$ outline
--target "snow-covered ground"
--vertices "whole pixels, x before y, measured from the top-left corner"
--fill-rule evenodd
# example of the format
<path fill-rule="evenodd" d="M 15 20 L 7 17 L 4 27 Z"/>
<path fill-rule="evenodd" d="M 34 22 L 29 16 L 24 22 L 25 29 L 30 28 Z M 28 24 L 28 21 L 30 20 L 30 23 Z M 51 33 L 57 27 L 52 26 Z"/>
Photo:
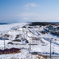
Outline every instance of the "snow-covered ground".
<path fill-rule="evenodd" d="M 44 26 L 40 27 L 36 27 L 35 29 L 35 27 L 31 28 L 28 28 L 28 25 L 26 28 L 22 28 L 22 26 L 26 25 L 28 23 L 13 23 L 15 24 L 1 25 L 0 26 L 0 39 L 2 38 L 3 39 L 5 38 L 6 40 L 8 37 L 8 40 L 3 41 L 5 40 L 1 40 L 0 41 L 0 49 L 4 49 L 4 43 L 5 41 L 5 48 L 9 48 L 7 49 L 15 47 L 13 48 L 20 48 L 21 50 L 21 52 L 20 53 L 12 54 L 8 54 L 0 55 L 0 59 L 2 58 L 3 59 L 14 59 L 12 58 L 17 59 L 23 59 L 21 58 L 26 59 L 32 59 L 30 58 L 34 59 L 38 59 L 37 58 L 38 55 L 31 55 L 33 54 L 29 53 L 29 48 L 30 50 L 30 52 L 35 52 L 46 53 L 50 53 L 50 39 L 51 41 L 51 52 L 55 52 L 55 53 L 59 54 L 59 37 L 49 34 L 51 33 L 42 34 L 40 31 L 44 30 Z M 8 44 L 10 42 L 13 44 Z M 54 39 L 51 39 L 52 38 Z"/>

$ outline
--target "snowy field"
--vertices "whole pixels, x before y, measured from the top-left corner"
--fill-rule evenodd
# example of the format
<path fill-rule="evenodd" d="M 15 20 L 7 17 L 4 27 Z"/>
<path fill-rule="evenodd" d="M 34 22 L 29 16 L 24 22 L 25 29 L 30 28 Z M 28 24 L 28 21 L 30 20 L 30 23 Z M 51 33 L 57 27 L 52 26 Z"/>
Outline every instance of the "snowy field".
<path fill-rule="evenodd" d="M 53 53 L 54 52 L 56 56 L 58 55 L 59 57 L 59 37 L 55 36 L 50 33 L 48 33 L 42 34 L 41 31 L 43 31 L 45 27 L 43 26 L 39 27 L 41 26 L 35 26 L 37 27 L 32 26 L 32 28 L 27 28 L 30 26 L 26 26 L 26 28 L 23 28 L 23 26 L 24 26 L 28 23 L 14 23 L 14 24 L 0 25 L 0 40 L 1 38 L 0 43 L 0 49 L 2 49 L 3 51 L 4 47 L 4 41 L 5 43 L 5 49 L 8 48 L 8 49 L 13 48 L 20 48 L 21 50 L 21 52 L 20 53 L 12 54 L 4 54 L 0 55 L 0 59 L 37 59 L 41 58 L 42 59 L 46 59 L 42 56 L 40 56 L 40 53 L 44 55 L 46 55 L 43 53 L 48 53 L 49 56 L 50 50 L 50 39 L 51 41 L 51 53 Z M 34 52 L 39 52 L 35 55 L 36 54 L 30 54 Z M 52 38 L 54 39 L 51 39 Z M 7 39 L 9 40 L 6 40 Z"/>

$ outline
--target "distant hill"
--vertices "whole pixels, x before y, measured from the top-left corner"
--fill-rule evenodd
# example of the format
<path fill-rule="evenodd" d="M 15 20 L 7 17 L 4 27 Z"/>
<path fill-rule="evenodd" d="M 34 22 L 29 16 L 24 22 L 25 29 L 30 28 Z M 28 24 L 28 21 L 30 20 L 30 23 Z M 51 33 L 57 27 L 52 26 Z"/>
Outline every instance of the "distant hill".
<path fill-rule="evenodd" d="M 52 25 L 57 25 L 59 23 L 53 22 L 32 22 L 28 25 L 30 26 L 41 25 L 43 26 L 51 24 Z"/>

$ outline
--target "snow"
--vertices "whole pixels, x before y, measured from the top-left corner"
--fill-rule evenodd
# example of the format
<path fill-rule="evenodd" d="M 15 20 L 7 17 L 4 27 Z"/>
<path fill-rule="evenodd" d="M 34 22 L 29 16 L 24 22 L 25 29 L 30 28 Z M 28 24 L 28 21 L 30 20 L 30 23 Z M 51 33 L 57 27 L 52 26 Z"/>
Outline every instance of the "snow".
<path fill-rule="evenodd" d="M 35 59 L 36 59 L 36 55 L 34 56 L 30 54 L 29 53 L 26 49 L 22 49 L 20 53 L 14 54 L 12 54 L 0 55 L 0 59 L 2 58 L 3 59 L 14 59 L 12 58 L 17 59 L 32 59 L 30 58 Z"/>
<path fill-rule="evenodd" d="M 11 30 L 11 28 L 19 26 L 20 27 L 21 27 L 26 24 L 28 23 L 13 23 L 13 24 L 1 25 L 0 26 L 0 32 L 3 31 L 7 31 Z"/>
<path fill-rule="evenodd" d="M 8 39 L 9 37 L 9 40 L 5 40 L 5 48 L 9 48 L 7 49 L 15 47 L 13 48 L 20 48 L 21 50 L 21 52 L 20 53 L 12 54 L 6 54 L 0 55 L 0 59 L 3 58 L 1 59 L 10 59 L 14 58 L 19 59 L 24 58 L 22 59 L 26 58 L 24 59 L 31 59 L 29 58 L 36 59 L 37 57 L 37 55 L 31 55 L 33 54 L 29 53 L 30 45 L 31 47 L 30 53 L 31 52 L 35 52 L 46 53 L 50 53 L 50 40 L 52 40 L 51 43 L 51 52 L 59 53 L 59 44 L 58 46 L 59 42 L 59 37 L 52 35 L 49 33 L 43 34 L 39 31 L 42 31 L 44 28 L 44 26 L 40 27 L 38 25 L 35 29 L 35 27 L 31 28 L 26 27 L 28 28 L 23 28 L 21 27 L 25 25 L 28 23 L 13 23 L 15 24 L 1 25 L 0 26 L 1 30 L 0 28 L 0 36 L 1 38 L 4 34 L 8 34 L 9 35 Z M 0 40 L 0 49 L 4 49 L 4 40 Z M 15 42 L 12 40 L 16 40 L 14 39 L 18 39 L 22 40 L 19 42 Z M 41 38 L 38 40 L 33 40 L 32 37 Z M 7 44 L 8 42 L 12 42 L 14 44 Z M 26 40 L 28 40 L 28 43 L 26 43 Z M 20 36 L 16 38 L 17 35 L 18 35 Z M 31 45 L 28 44 L 33 44 Z M 16 28 L 16 29 L 15 30 L 15 28 Z M 2 34 L 2 35 L 1 36 L 1 34 Z M 51 39 L 52 38 L 54 39 Z M 56 40 L 55 41 L 55 39 L 56 39 Z M 36 44 L 38 45 L 35 45 Z M 3 56 L 4 57 L 2 57 L 2 56 Z"/>

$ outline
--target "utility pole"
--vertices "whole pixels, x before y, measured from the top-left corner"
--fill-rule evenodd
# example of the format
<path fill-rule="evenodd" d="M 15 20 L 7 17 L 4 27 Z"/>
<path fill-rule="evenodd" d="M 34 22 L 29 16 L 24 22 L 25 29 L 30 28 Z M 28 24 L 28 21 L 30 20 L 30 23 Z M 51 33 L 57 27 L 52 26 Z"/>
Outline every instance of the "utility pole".
<path fill-rule="evenodd" d="M 50 59 L 51 59 L 51 38 L 50 40 Z"/>
<path fill-rule="evenodd" d="M 29 45 L 29 52 L 30 54 L 31 46 L 31 42 Z"/>
<path fill-rule="evenodd" d="M 31 42 L 30 40 L 29 47 L 29 52 L 30 54 L 31 46 Z"/>
<path fill-rule="evenodd" d="M 4 50 L 5 48 L 5 38 L 4 40 Z"/>

